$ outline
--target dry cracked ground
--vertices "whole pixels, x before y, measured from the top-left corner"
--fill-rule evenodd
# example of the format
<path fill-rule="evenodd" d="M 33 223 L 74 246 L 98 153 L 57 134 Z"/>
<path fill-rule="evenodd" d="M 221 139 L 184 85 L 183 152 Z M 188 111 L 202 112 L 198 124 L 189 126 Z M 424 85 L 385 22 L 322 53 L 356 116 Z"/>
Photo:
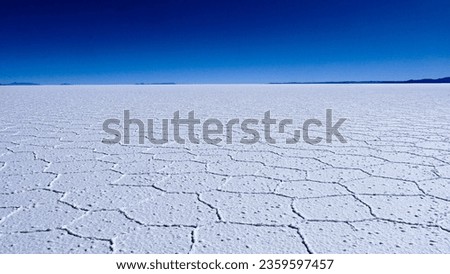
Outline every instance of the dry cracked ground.
<path fill-rule="evenodd" d="M 450 253 L 450 85 L 179 85 L 173 86 L 60 86 L 0 87 L 0 253 Z M 270 110 L 273 119 L 294 119 L 294 124 L 283 133 L 273 130 L 275 145 L 262 141 L 252 145 L 240 144 L 239 139 L 245 135 L 237 126 L 232 131 L 234 142 L 214 145 L 171 142 L 155 146 L 146 138 L 142 145 L 137 142 L 137 127 L 132 126 L 131 144 L 104 144 L 101 139 L 112 137 L 103 131 L 102 124 L 108 118 L 123 119 L 123 110 L 130 110 L 131 118 L 154 119 L 155 132 L 161 132 L 161 119 L 172 117 L 177 110 L 184 119 L 192 109 L 198 119 L 215 118 L 225 122 L 233 118 L 262 119 L 264 112 Z M 333 109 L 333 123 L 339 118 L 348 118 L 339 130 L 348 142 L 342 143 L 335 138 L 332 143 L 307 144 L 302 139 L 296 144 L 286 144 L 285 139 L 309 117 L 325 121 L 325 109 Z M 324 136 L 324 127 L 312 127 L 311 136 Z M 187 137 L 187 129 L 181 128 L 181 136 Z"/>

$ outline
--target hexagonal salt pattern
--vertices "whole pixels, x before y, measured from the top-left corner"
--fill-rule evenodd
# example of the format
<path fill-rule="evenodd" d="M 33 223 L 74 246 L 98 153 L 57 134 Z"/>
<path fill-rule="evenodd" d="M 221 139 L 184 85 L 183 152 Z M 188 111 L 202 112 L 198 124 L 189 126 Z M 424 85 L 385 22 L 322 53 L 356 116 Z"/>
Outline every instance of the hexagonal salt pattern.
<path fill-rule="evenodd" d="M 450 85 L 178 85 L 174 86 L 66 86 L 0 87 L 0 253 L 450 253 Z M 303 120 L 311 118 L 325 119 L 325 109 L 333 109 L 333 118 L 348 118 L 340 129 L 347 142 L 308 144 L 301 140 L 296 145 L 283 142 L 293 133 L 280 133 L 274 126 L 272 133 L 277 142 L 271 145 L 263 140 L 251 145 L 241 144 L 238 140 L 246 135 L 235 126 L 230 132 L 214 135 L 225 140 L 217 145 L 169 142 L 159 145 L 150 143 L 147 135 L 143 144 L 138 144 L 137 125 L 130 126 L 131 143 L 105 144 L 101 139 L 111 137 L 102 130 L 103 121 L 108 118 L 123 119 L 123 110 L 130 110 L 132 118 L 154 119 L 155 134 L 160 137 L 162 126 L 161 119 L 171 119 L 177 110 L 183 118 L 193 109 L 199 119 L 215 118 L 225 122 L 233 118 L 243 119 L 247 118 L 262 119 L 265 111 L 271 110 L 272 119 L 294 119 L 289 129 L 301 129 Z M 309 134 L 324 137 L 324 127 L 317 127 Z M 187 139 L 188 129 L 181 126 L 179 134 Z M 203 136 L 198 126 L 193 136 Z M 232 144 L 224 141 L 228 138 L 233 138 Z M 123 133 L 123 124 L 117 128 Z"/>

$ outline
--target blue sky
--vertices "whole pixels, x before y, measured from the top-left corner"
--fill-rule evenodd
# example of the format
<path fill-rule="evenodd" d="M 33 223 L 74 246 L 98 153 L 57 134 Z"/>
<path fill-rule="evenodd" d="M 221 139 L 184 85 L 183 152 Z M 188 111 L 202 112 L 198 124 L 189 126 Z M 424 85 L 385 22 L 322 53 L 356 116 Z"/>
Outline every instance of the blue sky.
<path fill-rule="evenodd" d="M 57 84 L 65 82 L 76 84 L 118 84 L 144 82 L 211 83 L 258 83 L 292 81 L 387 80 L 401 80 L 413 78 L 434 78 L 450 76 L 450 1 L 325 1 L 180 1 L 69 1 L 18 1 L 1 2 L 0 15 L 0 83 L 15 82 L 36 82 L 46 84 Z"/>

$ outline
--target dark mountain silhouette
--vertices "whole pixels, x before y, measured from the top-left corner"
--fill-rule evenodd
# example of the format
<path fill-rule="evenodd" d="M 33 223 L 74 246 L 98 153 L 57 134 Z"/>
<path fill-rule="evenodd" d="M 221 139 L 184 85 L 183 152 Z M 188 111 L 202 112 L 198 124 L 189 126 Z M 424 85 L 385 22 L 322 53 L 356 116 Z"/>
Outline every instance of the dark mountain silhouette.
<path fill-rule="evenodd" d="M 394 84 L 415 83 L 450 83 L 450 77 L 443 77 L 445 78 L 431 79 L 413 79 L 402 81 L 336 81 L 314 82 L 272 82 L 268 84 L 381 84 Z"/>
<path fill-rule="evenodd" d="M 405 83 L 450 83 L 450 77 L 444 77 L 446 78 L 431 79 L 427 79 L 413 80 L 413 79 L 405 81 Z"/>
<path fill-rule="evenodd" d="M 10 83 L 2 84 L 0 82 L 0 85 L 14 86 L 17 85 L 40 85 L 37 83 L 21 82 L 14 82 Z"/>

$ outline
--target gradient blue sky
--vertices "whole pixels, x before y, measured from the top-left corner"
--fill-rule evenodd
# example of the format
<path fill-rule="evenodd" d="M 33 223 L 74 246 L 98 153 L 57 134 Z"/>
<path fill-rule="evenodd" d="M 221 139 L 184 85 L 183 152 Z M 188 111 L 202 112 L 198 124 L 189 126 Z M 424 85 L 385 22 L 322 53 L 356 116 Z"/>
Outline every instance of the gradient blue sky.
<path fill-rule="evenodd" d="M 208 83 L 257 83 L 293 81 L 384 80 L 400 80 L 414 78 L 434 78 L 450 76 L 450 1 L 384 1 L 282 1 L 180 1 L 17 1 L 0 1 L 0 83 L 16 82 L 36 82 L 44 84 L 57 84 L 65 82 L 76 84 L 103 84 L 147 82 Z"/>

